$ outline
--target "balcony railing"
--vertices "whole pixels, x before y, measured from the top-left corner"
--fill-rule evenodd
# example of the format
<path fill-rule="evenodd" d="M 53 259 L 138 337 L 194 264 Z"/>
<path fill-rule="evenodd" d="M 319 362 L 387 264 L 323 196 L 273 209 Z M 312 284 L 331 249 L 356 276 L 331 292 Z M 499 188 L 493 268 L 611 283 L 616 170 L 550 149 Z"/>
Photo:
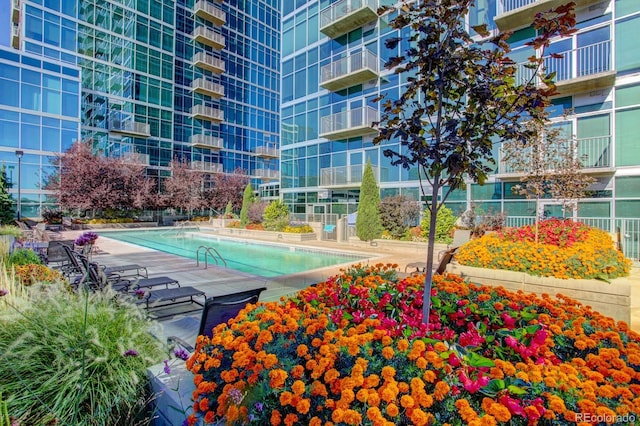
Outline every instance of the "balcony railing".
<path fill-rule="evenodd" d="M 16 24 L 19 23 L 20 17 L 20 0 L 12 0 L 12 22 Z"/>
<path fill-rule="evenodd" d="M 501 31 L 507 31 L 514 30 L 531 25 L 537 13 L 546 11 L 567 3 L 567 0 L 499 0 L 497 7 L 496 16 L 494 20 L 496 24 Z M 599 2 L 602 0 L 574 0 L 578 8 L 588 6 Z"/>
<path fill-rule="evenodd" d="M 224 87 L 220 84 L 209 81 L 203 78 L 199 78 L 191 82 L 191 90 L 195 92 L 216 98 L 220 98 L 224 97 Z"/>
<path fill-rule="evenodd" d="M 278 158 L 279 154 L 279 150 L 277 148 L 268 146 L 258 146 L 255 150 L 256 155 L 260 157 L 271 158 Z"/>
<path fill-rule="evenodd" d="M 150 125 L 145 123 L 141 123 L 130 120 L 121 120 L 117 118 L 111 118 L 109 121 L 109 130 L 114 133 L 117 133 L 135 136 L 141 136 L 146 137 L 150 136 Z"/>
<path fill-rule="evenodd" d="M 352 30 L 362 26 L 370 22 L 377 20 L 377 0 L 341 0 L 332 4 L 320 12 L 320 31 L 330 37 L 335 38 Z"/>
<path fill-rule="evenodd" d="M 321 68 L 321 86 L 329 90 L 336 91 L 379 77 L 380 61 L 375 54 L 368 50 L 355 53 L 326 65 Z"/>
<path fill-rule="evenodd" d="M 378 111 L 370 107 L 361 107 L 344 111 L 328 116 L 322 117 L 321 124 L 321 129 L 320 136 L 330 139 L 341 139 L 351 137 L 362 136 L 377 133 L 377 130 L 372 123 L 379 121 Z"/>
<path fill-rule="evenodd" d="M 549 57 L 545 58 L 545 64 L 547 73 L 556 72 L 556 81 L 562 81 L 582 77 L 588 75 L 602 73 L 611 69 L 611 57 L 610 40 L 605 41 L 582 47 L 561 53 L 562 58 L 557 58 Z"/>
<path fill-rule="evenodd" d="M 224 121 L 224 112 L 221 110 L 215 108 L 202 105 L 196 105 L 191 108 L 190 112 L 193 117 L 197 119 L 201 119 L 216 122 L 220 122 Z"/>
<path fill-rule="evenodd" d="M 225 62 L 221 59 L 215 57 L 204 52 L 197 52 L 193 58 L 194 66 L 219 74 L 225 72 Z"/>
<path fill-rule="evenodd" d="M 364 170 L 364 165 L 359 164 L 357 165 L 334 167 L 320 169 L 320 187 L 356 187 L 361 184 Z M 372 166 L 373 172 L 377 182 L 380 182 L 379 168 L 375 166 Z"/>
<path fill-rule="evenodd" d="M 214 163 L 203 161 L 193 161 L 191 164 L 191 169 L 192 171 L 212 173 L 223 173 L 223 165 L 220 163 Z"/>
<path fill-rule="evenodd" d="M 20 29 L 19 25 L 15 24 L 12 27 L 12 46 L 16 49 L 18 49 L 20 44 Z"/>
<path fill-rule="evenodd" d="M 611 136 L 601 136 L 599 137 L 583 138 L 566 142 L 575 144 L 575 155 L 581 162 L 582 170 L 587 173 L 600 173 L 607 172 L 612 167 L 611 156 Z M 503 150 L 500 150 L 499 157 L 499 170 L 498 175 L 505 177 L 510 177 L 505 175 L 510 175 L 513 177 L 520 176 L 526 173 L 526 169 L 517 167 L 505 161 Z M 552 159 L 548 159 L 546 163 L 550 166 L 550 170 L 554 168 Z"/>
<path fill-rule="evenodd" d="M 226 40 L 224 36 L 214 31 L 202 26 L 198 26 L 194 31 L 192 35 L 195 41 L 209 46 L 213 48 L 218 50 L 223 49 L 226 45 Z"/>
<path fill-rule="evenodd" d="M 195 15 L 215 24 L 221 26 L 226 23 L 226 14 L 225 12 L 204 0 L 200 0 L 195 3 L 194 10 Z"/>
<path fill-rule="evenodd" d="M 279 178 L 279 173 L 277 170 L 273 170 L 262 168 L 256 168 L 254 171 L 254 175 L 259 178 L 266 180 L 275 180 Z"/>
<path fill-rule="evenodd" d="M 135 152 L 128 152 L 130 153 L 125 153 L 122 157 L 125 161 L 131 163 L 135 164 L 139 164 L 147 166 L 150 164 L 150 155 L 148 154 L 139 153 Z"/>
<path fill-rule="evenodd" d="M 218 150 L 223 149 L 223 139 L 219 137 L 215 137 L 210 135 L 200 134 L 195 134 L 190 137 L 189 141 L 192 147 L 203 148 L 214 150 Z"/>

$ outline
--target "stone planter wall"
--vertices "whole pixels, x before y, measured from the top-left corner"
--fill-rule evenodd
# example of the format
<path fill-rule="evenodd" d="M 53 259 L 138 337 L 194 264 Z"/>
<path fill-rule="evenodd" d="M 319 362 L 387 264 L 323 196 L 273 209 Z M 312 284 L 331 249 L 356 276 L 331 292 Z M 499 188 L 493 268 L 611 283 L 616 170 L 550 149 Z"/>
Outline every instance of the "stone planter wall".
<path fill-rule="evenodd" d="M 235 228 L 217 228 L 214 233 L 221 235 L 225 235 L 248 238 L 252 238 L 273 241 L 298 242 L 316 240 L 318 236 L 314 233 L 303 233 L 303 234 L 279 232 L 254 230 Z"/>
<path fill-rule="evenodd" d="M 630 323 L 630 282 L 623 278 L 613 280 L 609 283 L 597 280 L 573 279 L 559 279 L 551 277 L 539 277 L 520 272 L 479 268 L 461 265 L 453 261 L 447 267 L 447 272 L 459 275 L 473 283 L 497 286 L 502 286 L 511 291 L 523 291 L 540 295 L 544 293 L 554 296 L 560 294 L 570 297 L 586 305 L 591 306 L 594 310 L 618 320 Z"/>

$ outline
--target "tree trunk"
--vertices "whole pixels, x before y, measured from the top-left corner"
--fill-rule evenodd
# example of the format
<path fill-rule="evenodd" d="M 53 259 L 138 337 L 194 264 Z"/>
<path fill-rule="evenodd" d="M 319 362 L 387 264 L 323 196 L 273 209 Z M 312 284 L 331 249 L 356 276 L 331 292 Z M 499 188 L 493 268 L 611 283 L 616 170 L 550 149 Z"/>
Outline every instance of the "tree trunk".
<path fill-rule="evenodd" d="M 425 272 L 425 281 L 423 299 L 423 323 L 429 325 L 429 316 L 431 304 L 431 296 L 433 272 L 434 255 L 438 206 L 438 194 L 439 188 L 436 184 L 432 186 L 431 203 L 430 226 L 428 240 L 427 256 Z M 434 183 L 439 181 L 439 177 L 433 180 Z"/>

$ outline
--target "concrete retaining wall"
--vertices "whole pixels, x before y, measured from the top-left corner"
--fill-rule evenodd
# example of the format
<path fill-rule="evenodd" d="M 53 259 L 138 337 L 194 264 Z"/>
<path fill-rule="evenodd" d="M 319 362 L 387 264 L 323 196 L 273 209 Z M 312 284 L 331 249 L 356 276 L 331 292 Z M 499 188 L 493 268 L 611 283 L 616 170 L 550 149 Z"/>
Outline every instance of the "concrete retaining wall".
<path fill-rule="evenodd" d="M 580 302 L 607 316 L 630 323 L 630 283 L 625 279 L 619 279 L 613 280 L 609 283 L 597 280 L 573 279 L 560 279 L 549 277 L 539 277 L 520 272 L 479 268 L 461 265 L 454 262 L 447 266 L 447 272 L 459 275 L 473 283 L 497 286 L 502 286 L 511 291 L 523 291 L 540 295 L 544 293 L 551 295 L 562 294 Z"/>

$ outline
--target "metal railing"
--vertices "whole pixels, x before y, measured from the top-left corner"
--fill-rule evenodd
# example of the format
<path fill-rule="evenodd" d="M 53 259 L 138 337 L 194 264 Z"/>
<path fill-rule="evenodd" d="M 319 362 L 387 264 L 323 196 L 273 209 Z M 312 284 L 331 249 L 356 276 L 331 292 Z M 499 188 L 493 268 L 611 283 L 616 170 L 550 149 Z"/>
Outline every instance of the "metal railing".
<path fill-rule="evenodd" d="M 277 148 L 268 146 L 259 146 L 255 148 L 255 154 L 259 156 L 276 158 L 279 156 L 279 152 Z"/>
<path fill-rule="evenodd" d="M 379 121 L 378 111 L 376 109 L 369 107 L 359 107 L 323 117 L 321 121 L 321 134 L 326 134 L 338 131 L 362 127 L 369 127 L 373 129 L 373 123 Z"/>
<path fill-rule="evenodd" d="M 363 51 L 357 52 L 323 66 L 321 70 L 321 84 L 350 74 L 363 69 L 370 69 L 377 73 L 379 72 L 380 66 L 380 59 L 372 52 L 366 49 Z"/>
<path fill-rule="evenodd" d="M 213 163 L 205 161 L 193 161 L 191 164 L 191 170 L 201 172 L 222 173 L 222 163 Z"/>
<path fill-rule="evenodd" d="M 506 13 L 520 8 L 525 7 L 534 3 L 539 0 L 502 0 L 499 2 L 497 14 Z"/>
<path fill-rule="evenodd" d="M 563 58 L 545 57 L 545 69 L 548 74 L 554 72 L 556 73 L 554 81 L 558 82 L 609 71 L 611 70 L 611 44 L 609 39 L 598 43 L 559 53 Z"/>
<path fill-rule="evenodd" d="M 220 69 L 223 73 L 225 70 L 225 62 L 221 59 L 208 54 L 204 52 L 199 52 L 194 55 L 193 60 L 194 64 L 199 62 L 207 65 L 211 68 Z"/>
<path fill-rule="evenodd" d="M 208 15 L 214 17 L 217 22 L 226 23 L 226 13 L 222 10 L 203 0 L 200 0 L 195 3 L 194 8 L 194 12 L 203 11 Z"/>
<path fill-rule="evenodd" d="M 109 130 L 115 132 L 140 135 L 150 135 L 150 125 L 145 123 L 141 123 L 130 120 L 121 120 L 116 118 L 112 118 L 109 122 Z"/>
<path fill-rule="evenodd" d="M 224 121 L 224 114 L 223 110 L 218 109 L 210 107 L 203 105 L 196 105 L 191 108 L 190 113 L 192 115 L 198 115 L 208 117 L 214 120 Z"/>
<path fill-rule="evenodd" d="M 324 27 L 331 24 L 336 21 L 346 17 L 356 11 L 365 7 L 369 7 L 374 13 L 377 9 L 377 0 L 341 0 L 334 3 L 324 9 L 320 12 L 320 28 Z"/>
<path fill-rule="evenodd" d="M 201 134 L 197 134 L 190 136 L 189 141 L 192 146 L 205 147 L 211 149 L 221 149 L 224 147 L 222 138 L 209 135 Z"/>
<path fill-rule="evenodd" d="M 196 255 L 197 267 L 200 263 L 200 251 L 204 249 L 204 255 L 205 269 L 209 268 L 208 267 L 208 261 L 209 255 L 215 261 L 216 265 L 219 265 L 218 258 L 226 268 L 227 266 L 226 261 L 218 251 L 218 250 L 213 247 L 209 247 L 202 245 L 197 248 Z"/>
<path fill-rule="evenodd" d="M 577 139 L 578 149 L 577 155 L 582 162 L 582 168 L 606 168 L 611 167 L 611 136 L 601 136 L 596 137 Z"/>
<path fill-rule="evenodd" d="M 225 37 L 221 34 L 217 33 L 216 32 L 205 27 L 200 26 L 196 28 L 192 34 L 193 38 L 201 37 L 213 42 L 221 46 L 226 46 L 226 41 Z"/>
<path fill-rule="evenodd" d="M 279 172 L 276 170 L 267 169 L 263 168 L 256 168 L 254 171 L 254 175 L 259 178 L 268 179 L 278 179 L 279 177 Z"/>
<path fill-rule="evenodd" d="M 199 89 L 211 93 L 215 96 L 223 97 L 225 93 L 224 86 L 220 84 L 213 82 L 207 80 L 203 78 L 199 78 L 192 81 L 191 85 L 191 89 L 196 91 Z"/>
<path fill-rule="evenodd" d="M 329 186 L 352 185 L 361 184 L 365 165 L 359 164 L 358 165 L 342 166 L 326 168 L 320 169 L 320 186 Z M 373 172 L 377 182 L 379 182 L 380 172 L 378 167 L 372 165 Z"/>

